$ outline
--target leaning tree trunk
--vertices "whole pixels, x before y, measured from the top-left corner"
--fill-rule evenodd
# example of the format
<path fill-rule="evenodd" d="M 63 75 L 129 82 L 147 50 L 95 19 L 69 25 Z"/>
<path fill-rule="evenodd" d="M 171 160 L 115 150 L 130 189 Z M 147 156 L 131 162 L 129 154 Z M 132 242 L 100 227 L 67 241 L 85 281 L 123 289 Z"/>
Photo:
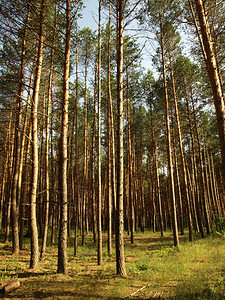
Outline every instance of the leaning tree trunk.
<path fill-rule="evenodd" d="M 70 56 L 70 43 L 71 21 L 71 17 L 70 0 L 66 0 L 66 42 L 65 49 L 64 68 L 63 91 L 62 114 L 62 130 L 61 135 L 60 154 L 59 177 L 60 199 L 60 225 L 59 229 L 58 250 L 58 268 L 56 272 L 66 274 L 68 273 L 67 264 L 67 226 L 68 216 L 67 212 L 68 206 L 67 183 L 67 150 L 68 128 L 68 112 L 69 90 L 69 78 Z"/>
<path fill-rule="evenodd" d="M 38 50 L 37 65 L 34 83 L 33 99 L 31 112 L 32 128 L 32 172 L 31 192 L 30 199 L 30 218 L 31 240 L 31 251 L 30 264 L 30 268 L 34 269 L 38 266 L 39 256 L 38 234 L 36 212 L 37 187 L 38 179 L 38 113 L 37 115 L 40 83 L 42 66 L 43 54 L 44 25 L 45 0 L 42 0 L 42 5 L 40 19 L 40 26 L 39 43 Z"/>
<path fill-rule="evenodd" d="M 221 80 L 218 66 L 216 56 L 214 49 L 213 44 L 210 27 L 207 18 L 207 13 L 205 5 L 203 0 L 195 0 L 196 8 L 199 21 L 200 30 L 201 30 L 202 41 L 204 48 L 206 59 L 206 64 L 210 81 L 211 87 L 213 94 L 214 103 L 216 111 L 218 132 L 219 134 L 220 143 L 222 159 L 223 173 L 223 180 L 225 185 L 225 102 L 223 93 L 223 89 Z"/>

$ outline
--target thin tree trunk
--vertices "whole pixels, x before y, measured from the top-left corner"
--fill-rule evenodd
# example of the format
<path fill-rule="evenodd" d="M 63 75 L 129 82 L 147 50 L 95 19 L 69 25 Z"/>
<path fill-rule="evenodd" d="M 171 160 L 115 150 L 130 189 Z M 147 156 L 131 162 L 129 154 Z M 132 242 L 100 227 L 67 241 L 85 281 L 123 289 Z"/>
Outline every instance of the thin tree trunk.
<path fill-rule="evenodd" d="M 78 93 L 79 85 L 78 66 L 78 60 L 79 62 L 78 55 L 78 28 L 77 19 L 76 22 L 76 93 L 75 104 L 76 108 L 75 123 L 75 206 L 74 210 L 75 218 L 75 225 L 74 244 L 74 253 L 75 257 L 77 254 L 78 240 L 77 242 L 78 236 L 78 219 L 79 213 L 78 215 L 79 209 L 79 198 L 78 179 L 78 162 L 79 158 L 78 147 L 78 99 L 79 95 Z"/>
<path fill-rule="evenodd" d="M 202 218 L 200 208 L 200 198 L 198 184 L 198 179 L 196 162 L 195 145 L 194 140 L 194 136 L 192 126 L 192 122 L 190 114 L 189 101 L 188 92 L 186 86 L 185 89 L 185 93 L 187 108 L 188 119 L 189 125 L 190 134 L 191 138 L 192 150 L 192 157 L 193 163 L 192 167 L 193 173 L 193 186 L 195 190 L 195 198 L 194 200 L 196 205 L 196 209 L 198 224 L 199 228 L 202 238 L 204 238 L 204 231 L 202 222 Z"/>
<path fill-rule="evenodd" d="M 13 168 L 14 169 L 13 174 L 12 180 L 11 205 L 12 205 L 11 209 L 12 219 L 11 217 L 12 223 L 12 255 L 19 255 L 19 236 L 18 213 L 18 207 L 19 205 L 17 197 L 19 192 L 18 187 L 19 174 L 20 164 L 21 140 L 21 123 L 22 115 L 23 95 L 23 91 L 25 67 L 25 52 L 27 33 L 30 11 L 30 7 L 29 5 L 26 19 L 22 43 L 21 67 L 20 74 L 19 88 L 18 95 L 16 113 L 15 134 L 14 139 Z"/>
<path fill-rule="evenodd" d="M 200 141 L 197 124 L 196 114 L 195 110 L 194 101 L 193 97 L 191 96 L 193 112 L 194 114 L 194 122 L 196 134 L 198 149 L 199 158 L 200 170 L 200 176 L 201 194 L 202 204 L 205 220 L 207 234 L 210 234 L 210 224 L 209 215 L 208 202 L 206 190 L 206 186 L 204 172 L 203 164 L 202 151 Z"/>
<path fill-rule="evenodd" d="M 108 42 L 108 59 L 107 64 L 108 62 L 107 71 L 107 81 L 108 103 L 107 130 L 108 134 L 107 139 L 108 145 L 107 143 L 108 164 L 108 253 L 111 254 L 112 252 L 112 198 L 113 194 L 112 183 L 112 132 L 111 111 L 111 105 L 112 101 L 111 88 L 111 57 L 110 59 L 111 53 L 111 5 L 109 2 L 109 20 L 108 27 L 109 25 Z"/>
<path fill-rule="evenodd" d="M 87 126 L 88 128 L 87 119 L 87 74 L 88 68 L 87 64 L 88 56 L 88 49 L 86 49 L 85 66 L 85 83 L 84 110 L 84 150 L 83 177 L 83 194 L 81 210 L 81 223 L 82 241 L 82 245 L 86 244 L 85 243 L 85 214 L 87 195 Z"/>
<path fill-rule="evenodd" d="M 180 234 L 183 235 L 184 235 L 184 222 L 183 206 L 181 189 L 180 178 L 178 163 L 177 155 L 177 151 L 176 147 L 175 138 L 174 125 L 172 125 L 172 131 L 173 149 L 173 155 L 174 169 L 175 187 L 176 196 L 178 200 L 178 209 L 179 213 L 178 218 L 178 223 L 180 227 Z"/>
<path fill-rule="evenodd" d="M 91 179 L 92 199 L 92 212 L 93 232 L 93 239 L 94 243 L 96 243 L 97 227 L 96 207 L 96 201 L 95 182 L 95 142 L 96 122 L 96 102 L 97 94 L 96 96 L 97 88 L 97 68 L 95 68 L 95 76 L 94 95 L 94 103 L 93 122 L 93 126 L 92 141 L 91 160 Z"/>
<path fill-rule="evenodd" d="M 68 112 L 69 90 L 69 80 L 70 58 L 70 43 L 71 21 L 71 17 L 70 0 L 66 0 L 66 39 L 64 65 L 63 91 L 62 114 L 62 130 L 61 134 L 60 155 L 60 164 L 59 169 L 60 177 L 59 175 L 60 183 L 59 181 L 60 195 L 60 223 L 58 245 L 58 267 L 57 272 L 59 273 L 68 274 L 67 261 L 67 233 L 68 211 L 67 213 L 68 206 L 67 183 L 67 150 L 68 128 Z"/>
<path fill-rule="evenodd" d="M 158 159 L 157 142 L 155 133 L 155 129 L 153 127 L 152 132 L 153 150 L 154 167 L 155 171 L 155 177 L 156 183 L 155 185 L 157 194 L 159 214 L 159 219 L 160 227 L 161 237 L 163 237 L 163 222 L 162 207 L 161 194 L 160 187 L 159 170 L 158 163 Z M 154 210 L 155 212 L 155 207 Z"/>
<path fill-rule="evenodd" d="M 53 74 L 54 54 L 55 35 L 54 31 L 53 38 L 52 48 L 51 55 L 51 60 L 49 77 L 48 94 L 47 100 L 46 115 L 46 137 L 45 158 L 45 167 L 46 169 L 45 174 L 46 178 L 45 176 L 46 200 L 45 211 L 44 224 L 43 235 L 42 246 L 40 256 L 42 258 L 44 257 L 46 249 L 47 237 L 48 226 L 49 216 L 49 205 L 50 197 L 49 192 L 50 186 L 49 177 L 49 150 L 50 130 L 50 118 L 51 98 L 52 86 Z M 55 26 L 56 24 L 56 19 L 55 21 Z"/>
<path fill-rule="evenodd" d="M 34 83 L 33 99 L 32 104 L 31 116 L 32 124 L 32 180 L 31 185 L 30 208 L 30 217 L 31 239 L 31 249 L 30 264 L 30 268 L 34 269 L 38 266 L 39 256 L 38 234 L 36 214 L 37 185 L 38 181 L 38 117 L 37 112 L 38 108 L 39 92 L 41 75 L 43 55 L 44 26 L 45 0 L 42 0 L 42 8 L 41 6 L 40 24 L 39 43 L 38 50 L 37 65 Z"/>
<path fill-rule="evenodd" d="M 124 178 L 123 173 L 124 169 L 123 162 L 123 17 L 124 1 L 117 0 L 117 62 L 117 92 L 118 120 L 118 124 L 117 141 L 118 139 L 117 148 L 118 146 L 117 155 L 117 194 L 116 217 L 116 256 L 117 274 L 122 276 L 126 276 L 125 262 L 124 249 L 124 241 L 123 236 L 124 232 L 123 205 L 123 193 L 124 195 L 123 186 L 123 182 Z"/>
<path fill-rule="evenodd" d="M 173 66 L 171 57 L 170 59 L 171 77 L 172 81 L 173 95 L 175 112 L 175 116 L 177 127 L 179 143 L 179 147 L 181 160 L 182 172 L 183 176 L 184 196 L 187 209 L 188 226 L 189 230 L 189 242 L 193 241 L 193 236 L 192 229 L 193 231 L 190 203 L 188 187 L 187 174 L 186 169 L 185 156 L 183 144 L 181 128 L 178 108 L 177 101 L 177 96 L 175 83 Z"/>
<path fill-rule="evenodd" d="M 178 227 L 177 224 L 176 203 L 174 185 L 173 165 L 172 161 L 171 148 L 171 136 L 170 132 L 169 113 L 169 104 L 167 86 L 166 70 L 165 61 L 164 39 L 163 32 L 162 23 L 160 23 L 161 41 L 160 39 L 161 47 L 161 53 L 162 59 L 163 73 L 164 91 L 165 111 L 166 129 L 167 151 L 168 166 L 169 176 L 169 180 L 171 196 L 172 219 L 173 229 L 174 245 L 175 247 L 179 247 Z"/>
<path fill-rule="evenodd" d="M 29 129 L 27 142 L 25 152 L 26 153 L 24 163 L 24 168 L 22 182 L 23 182 L 22 191 L 21 205 L 20 226 L 19 239 L 20 245 L 20 249 L 24 248 L 23 247 L 24 227 L 26 211 L 26 205 L 28 204 L 29 200 L 29 182 L 28 184 L 29 178 L 29 158 L 31 145 L 32 133 L 32 122 L 31 118 L 29 124 Z"/>
<path fill-rule="evenodd" d="M 33 78 L 36 64 L 36 58 L 38 49 L 38 45 L 37 44 L 35 52 L 35 56 L 31 72 L 29 86 L 27 98 L 27 102 L 23 127 L 22 139 L 21 143 L 20 164 L 19 177 L 18 182 L 18 186 L 20 186 L 23 182 L 23 186 L 22 187 L 18 189 L 19 193 L 20 211 L 20 222 L 19 239 L 20 249 L 22 249 L 23 245 L 24 222 L 23 217 L 24 219 L 25 207 L 25 198 L 27 197 L 28 185 L 28 174 L 25 173 L 28 172 L 28 166 L 26 166 L 27 163 L 28 165 L 28 153 L 30 149 L 31 137 L 31 120 L 30 118 L 29 130 L 26 148 L 27 148 L 25 152 L 26 153 L 24 161 L 24 164 L 23 161 L 24 148 L 26 137 L 26 133 L 28 118 L 30 114 L 30 110 L 31 94 Z M 24 175 L 22 174 L 23 172 L 23 165 L 25 165 L 24 172 Z M 23 175 L 25 180 L 22 180 Z M 26 183 L 26 187 L 25 188 L 24 182 Z"/>
<path fill-rule="evenodd" d="M 8 159 L 8 170 L 6 187 L 5 202 L 6 217 L 5 218 L 5 242 L 8 242 L 9 240 L 10 223 L 11 207 L 11 191 L 12 193 L 11 185 L 13 173 L 13 157 L 14 145 L 13 141 L 15 132 L 15 127 L 14 129 L 15 123 L 12 130 L 12 136 L 9 143 L 9 154 L 10 152 Z"/>
<path fill-rule="evenodd" d="M 128 165 L 128 180 L 129 178 L 128 193 L 130 218 L 130 225 L 131 239 L 131 243 L 134 244 L 134 222 L 133 195 L 133 169 L 132 154 L 131 141 L 130 114 L 130 110 L 129 91 L 129 84 L 128 69 L 127 71 L 127 81 L 126 85 L 127 93 L 126 97 L 127 101 L 127 145 Z"/>
<path fill-rule="evenodd" d="M 10 111 L 9 120 L 6 138 L 5 143 L 4 151 L 5 155 L 5 158 L 3 166 L 3 170 L 1 186 L 0 206 L 0 229 L 1 231 L 2 222 L 3 208 L 5 196 L 5 192 L 7 183 L 7 178 L 9 171 L 10 173 L 9 167 L 10 149 L 11 151 L 10 145 L 11 147 L 11 141 L 10 141 L 12 126 L 12 101 L 11 103 L 11 107 Z"/>
<path fill-rule="evenodd" d="M 102 224 L 101 220 L 102 214 L 102 195 L 101 174 L 101 0 L 99 0 L 99 14 L 98 35 L 98 223 L 98 257 L 97 261 L 98 265 L 102 265 Z"/>

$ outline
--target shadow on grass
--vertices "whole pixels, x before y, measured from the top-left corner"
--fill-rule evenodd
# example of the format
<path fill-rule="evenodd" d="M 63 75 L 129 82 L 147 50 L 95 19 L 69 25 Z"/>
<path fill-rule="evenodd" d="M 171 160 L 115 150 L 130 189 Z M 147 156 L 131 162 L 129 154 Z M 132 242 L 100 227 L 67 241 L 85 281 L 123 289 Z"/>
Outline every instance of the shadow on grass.
<path fill-rule="evenodd" d="M 7 277 L 11 277 L 24 278 L 37 277 L 51 274 L 55 274 L 53 273 L 46 272 L 44 273 L 45 272 L 40 273 L 36 272 L 29 272 L 19 273 L 5 272 L 5 269 L 0 269 L 0 272 L 4 272 L 4 276 Z"/>
<path fill-rule="evenodd" d="M 116 297 L 112 296 L 108 297 L 92 294 L 92 295 L 78 292 L 65 292 L 57 293 L 39 292 L 35 292 L 28 295 L 27 299 L 31 298 L 34 299 L 42 299 L 46 298 L 53 299 L 58 299 L 58 297 L 65 297 L 68 299 L 77 299 L 75 300 L 84 299 L 103 299 L 116 300 L 120 300 L 124 299 L 120 297 Z M 15 295 L 7 295 L 7 299 L 15 299 Z M 17 294 L 16 297 L 18 299 L 24 299 L 24 295 L 21 295 Z"/>
<path fill-rule="evenodd" d="M 113 299 L 117 300 L 119 299 L 124 299 L 115 295 L 105 296 L 104 292 L 108 285 L 108 283 L 90 282 L 86 284 L 82 284 L 82 281 L 75 281 L 77 282 L 64 281 L 60 282 L 56 281 L 38 281 L 36 280 L 29 283 L 22 283 L 21 288 L 15 291 L 11 294 L 6 295 L 5 299 L 25 299 L 23 298 L 32 299 L 42 299 L 46 298 L 51 299 L 58 299 L 62 297 L 64 300 L 64 296 L 67 299 Z"/>

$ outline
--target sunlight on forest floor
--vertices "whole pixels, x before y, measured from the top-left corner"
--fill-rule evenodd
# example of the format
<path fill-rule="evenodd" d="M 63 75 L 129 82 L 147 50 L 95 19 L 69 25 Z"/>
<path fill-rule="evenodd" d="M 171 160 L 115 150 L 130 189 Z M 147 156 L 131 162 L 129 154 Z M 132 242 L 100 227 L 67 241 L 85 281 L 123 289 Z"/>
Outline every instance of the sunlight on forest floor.
<path fill-rule="evenodd" d="M 225 299 L 225 241 L 223 236 L 216 236 L 200 239 L 196 237 L 194 243 L 189 243 L 187 235 L 180 238 L 181 244 L 179 250 L 173 247 L 172 233 L 166 233 L 164 238 L 159 238 L 159 233 L 146 232 L 136 234 L 135 244 L 131 245 L 129 236 L 125 235 L 125 253 L 126 257 L 127 279 L 115 276 L 115 249 L 112 255 L 107 255 L 107 242 L 104 234 L 103 266 L 97 266 L 97 248 L 92 244 L 92 235 L 86 236 L 86 246 L 79 246 L 77 258 L 73 256 L 73 238 L 69 237 L 68 250 L 68 276 L 56 273 L 57 267 L 57 245 L 49 245 L 45 256 L 40 262 L 37 270 L 29 270 L 29 240 L 25 240 L 25 246 L 19 257 L 11 257 L 11 244 L 2 243 L 3 237 L 1 237 L 0 250 L 0 282 L 17 276 L 21 282 L 21 288 L 7 295 L 4 299 L 122 299 Z"/>

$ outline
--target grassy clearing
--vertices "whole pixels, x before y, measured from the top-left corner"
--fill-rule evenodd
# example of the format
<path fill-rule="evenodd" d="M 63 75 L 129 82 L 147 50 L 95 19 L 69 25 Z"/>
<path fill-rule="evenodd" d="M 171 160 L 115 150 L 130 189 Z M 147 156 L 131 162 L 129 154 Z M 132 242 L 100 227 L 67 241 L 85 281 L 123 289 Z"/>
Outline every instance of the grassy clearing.
<path fill-rule="evenodd" d="M 57 274 L 57 245 L 49 245 L 46 254 L 35 271 L 28 269 L 29 263 L 29 241 L 25 244 L 25 248 L 19 257 L 11 257 L 11 245 L 0 244 L 0 282 L 17 276 L 21 281 L 21 288 L 8 295 L 3 299 L 121 299 L 225 299 L 225 241 L 223 236 L 213 236 L 203 239 L 195 238 L 195 243 L 188 243 L 187 236 L 181 237 L 181 245 L 179 250 L 173 247 L 172 233 L 166 233 L 164 238 L 160 238 L 158 233 L 147 232 L 136 234 L 135 244 L 131 246 L 128 235 L 125 239 L 126 266 L 128 277 L 122 278 L 115 276 L 115 251 L 110 257 L 107 253 L 105 245 L 103 253 L 104 261 L 103 266 L 97 266 L 96 256 L 97 252 L 96 247 L 92 242 L 91 236 L 87 237 L 85 246 L 80 246 L 77 258 L 73 256 L 73 239 L 69 238 L 68 257 L 69 276 Z"/>

